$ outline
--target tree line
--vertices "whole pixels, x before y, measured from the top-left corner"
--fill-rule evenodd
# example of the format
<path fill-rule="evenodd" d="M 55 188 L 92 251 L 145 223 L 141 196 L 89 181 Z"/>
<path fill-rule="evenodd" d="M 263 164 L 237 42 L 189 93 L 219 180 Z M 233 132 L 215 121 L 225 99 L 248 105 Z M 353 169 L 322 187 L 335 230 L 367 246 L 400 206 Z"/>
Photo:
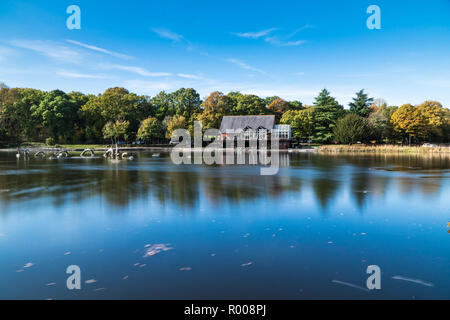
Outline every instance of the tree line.
<path fill-rule="evenodd" d="M 60 90 L 44 91 L 27 88 L 10 88 L 0 83 L 0 141 L 9 144 L 19 144 L 23 142 L 44 142 L 50 145 L 58 143 L 63 144 L 116 142 L 120 140 L 131 142 L 138 140 L 148 143 L 166 143 L 173 131 L 179 128 L 186 128 L 192 131 L 194 120 L 202 121 L 203 129 L 219 128 L 224 115 L 275 115 L 276 122 L 291 125 L 293 136 L 297 140 L 321 143 L 345 143 L 368 142 L 388 143 L 412 141 L 417 142 L 450 142 L 450 111 L 438 102 L 427 101 L 419 105 L 388 106 L 384 101 L 371 98 L 362 90 L 358 92 L 347 110 L 325 89 L 320 92 L 312 106 L 304 105 L 299 101 L 286 101 L 277 96 L 261 98 L 255 95 L 232 92 L 225 94 L 215 91 L 203 100 L 194 88 L 182 88 L 173 92 L 162 91 L 153 97 L 135 94 L 121 87 L 110 88 L 100 95 L 88 95 L 78 92 L 66 93 Z"/>

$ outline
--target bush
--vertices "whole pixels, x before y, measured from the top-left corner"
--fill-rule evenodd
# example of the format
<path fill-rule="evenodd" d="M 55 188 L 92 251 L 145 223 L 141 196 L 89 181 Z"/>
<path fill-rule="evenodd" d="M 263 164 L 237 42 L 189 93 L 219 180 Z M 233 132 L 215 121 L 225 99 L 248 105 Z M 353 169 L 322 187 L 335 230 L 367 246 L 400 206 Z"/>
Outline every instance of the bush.
<path fill-rule="evenodd" d="M 51 137 L 50 137 L 46 139 L 45 142 L 47 146 L 54 146 L 55 144 L 55 139 Z"/>
<path fill-rule="evenodd" d="M 367 141 L 371 137 L 372 129 L 367 119 L 362 117 L 355 114 L 348 114 L 348 115 L 338 120 L 334 129 L 334 135 L 336 140 L 341 143 L 348 144 Z"/>

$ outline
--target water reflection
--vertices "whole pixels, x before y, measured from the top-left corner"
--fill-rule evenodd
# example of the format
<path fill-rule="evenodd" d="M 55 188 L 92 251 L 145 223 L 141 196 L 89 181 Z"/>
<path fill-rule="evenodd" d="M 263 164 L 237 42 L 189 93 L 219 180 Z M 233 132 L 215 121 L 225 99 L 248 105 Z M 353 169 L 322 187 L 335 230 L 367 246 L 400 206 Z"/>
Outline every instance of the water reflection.
<path fill-rule="evenodd" d="M 0 258 L 8 263 L 0 264 L 0 272 L 7 277 L 0 287 L 0 299 L 92 298 L 169 299 L 214 299 L 394 298 L 448 298 L 449 282 L 448 202 L 450 167 L 449 157 L 388 156 L 370 155 L 346 156 L 329 156 L 317 154 L 284 154 L 279 174 L 274 176 L 261 176 L 259 166 L 231 165 L 209 166 L 173 165 L 167 154 L 156 157 L 141 152 L 135 160 L 113 163 L 101 158 L 17 161 L 14 154 L 0 153 Z M 384 290 L 378 293 L 365 292 L 366 269 L 369 264 L 380 265 L 383 271 Z M 83 289 L 79 294 L 66 290 L 66 267 L 73 264 L 80 265 L 85 276 Z M 418 279 L 435 285 L 430 287 L 419 284 Z"/>
<path fill-rule="evenodd" d="M 406 196 L 418 192 L 428 198 L 440 194 L 443 182 L 449 178 L 450 158 L 446 156 L 363 155 L 359 156 L 333 156 L 314 154 L 281 154 L 282 159 L 280 173 L 274 176 L 259 176 L 259 166 L 234 165 L 212 166 L 184 165 L 175 167 L 167 154 L 157 159 L 146 153 L 140 154 L 135 162 L 127 161 L 119 163 L 112 163 L 102 159 L 65 159 L 52 161 L 32 158 L 28 161 L 17 161 L 12 153 L 1 153 L 0 158 L 0 193 L 1 205 L 5 206 L 16 201 L 25 201 L 46 197 L 55 206 L 62 206 L 68 202 L 74 202 L 93 197 L 100 197 L 112 206 L 126 206 L 135 199 L 148 199 L 157 201 L 162 205 L 169 202 L 179 206 L 193 208 L 197 206 L 202 195 L 212 203 L 220 204 L 224 202 L 237 203 L 263 198 L 277 199 L 286 195 L 301 196 L 302 191 L 312 190 L 323 211 L 346 190 L 361 211 L 369 199 L 374 196 L 382 198 L 391 188 Z"/>

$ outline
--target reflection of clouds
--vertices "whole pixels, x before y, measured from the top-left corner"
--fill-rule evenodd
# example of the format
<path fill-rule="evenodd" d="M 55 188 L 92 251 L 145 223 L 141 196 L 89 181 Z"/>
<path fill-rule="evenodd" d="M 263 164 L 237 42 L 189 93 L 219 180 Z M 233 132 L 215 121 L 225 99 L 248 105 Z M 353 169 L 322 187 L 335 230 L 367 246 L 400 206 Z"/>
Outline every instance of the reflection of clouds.
<path fill-rule="evenodd" d="M 318 203 L 324 211 L 332 201 L 337 201 L 343 191 L 349 190 L 351 196 L 359 208 L 363 208 L 368 199 L 384 197 L 388 191 L 406 195 L 417 193 L 427 196 L 435 196 L 441 193 L 445 180 L 449 175 L 450 161 L 448 156 L 438 157 L 368 155 L 360 156 L 333 156 L 302 154 L 282 154 L 282 169 L 278 175 L 270 176 L 259 176 L 259 166 L 230 165 L 216 166 L 198 166 L 194 165 L 178 166 L 173 165 L 168 157 L 153 158 L 149 155 L 141 154 L 136 162 L 124 162 L 117 165 L 110 165 L 102 159 L 74 159 L 52 162 L 40 159 L 32 159 L 27 163 L 15 163 L 14 154 L 0 154 L 2 161 L 0 168 L 4 170 L 0 175 L 0 206 L 5 207 L 12 203 L 47 197 L 54 207 L 58 207 L 75 202 L 81 202 L 94 197 L 102 197 L 110 206 L 121 207 L 126 206 L 136 199 L 144 199 L 155 200 L 161 204 L 173 204 L 180 207 L 195 208 L 203 198 L 215 204 L 226 202 L 236 203 L 257 199 L 279 199 L 289 193 L 295 196 L 289 199 L 299 199 L 302 191 L 312 190 Z"/>

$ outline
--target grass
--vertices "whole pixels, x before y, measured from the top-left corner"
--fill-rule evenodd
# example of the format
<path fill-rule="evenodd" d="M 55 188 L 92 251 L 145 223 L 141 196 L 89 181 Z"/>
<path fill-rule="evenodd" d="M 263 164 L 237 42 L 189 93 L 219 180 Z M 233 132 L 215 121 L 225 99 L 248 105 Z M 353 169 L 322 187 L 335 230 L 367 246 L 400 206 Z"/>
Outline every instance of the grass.
<path fill-rule="evenodd" d="M 423 146 L 412 146 L 390 145 L 360 145 L 323 145 L 318 148 L 318 151 L 324 153 L 368 153 L 391 154 L 399 153 L 404 154 L 450 154 L 450 146 L 425 147 Z"/>

